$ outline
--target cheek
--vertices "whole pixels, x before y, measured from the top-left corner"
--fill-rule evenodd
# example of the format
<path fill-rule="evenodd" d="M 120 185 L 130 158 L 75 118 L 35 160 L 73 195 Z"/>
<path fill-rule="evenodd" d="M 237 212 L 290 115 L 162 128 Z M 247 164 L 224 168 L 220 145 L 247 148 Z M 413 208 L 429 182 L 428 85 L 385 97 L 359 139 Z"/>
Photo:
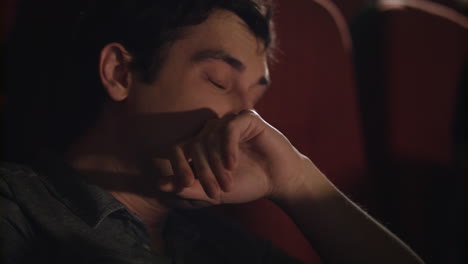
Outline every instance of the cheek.
<path fill-rule="evenodd" d="M 141 84 L 134 87 L 134 91 L 129 98 L 131 105 L 134 106 L 134 113 L 139 114 L 164 113 L 185 111 L 193 109 L 193 99 L 197 94 L 193 86 L 189 75 L 185 74 L 181 74 L 182 78 L 170 75 L 161 76 L 160 78 L 153 83 L 149 84 Z"/>

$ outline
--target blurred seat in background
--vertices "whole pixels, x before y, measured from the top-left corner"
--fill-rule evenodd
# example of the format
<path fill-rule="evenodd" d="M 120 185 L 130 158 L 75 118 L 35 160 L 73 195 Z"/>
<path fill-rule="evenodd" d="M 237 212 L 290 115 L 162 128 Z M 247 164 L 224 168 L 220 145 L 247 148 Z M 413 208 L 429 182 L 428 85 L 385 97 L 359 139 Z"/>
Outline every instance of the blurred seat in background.
<path fill-rule="evenodd" d="M 355 20 L 352 27 L 357 77 L 369 165 L 373 172 L 375 188 L 379 194 L 378 206 L 382 209 L 379 214 L 396 232 L 430 263 L 461 263 L 462 199 L 463 195 L 461 174 L 456 174 L 454 141 L 455 129 L 455 119 L 458 100 L 463 64 L 466 59 L 466 45 L 464 38 L 468 32 L 468 18 L 445 6 L 431 1 L 415 0 L 408 1 L 383 0 L 378 1 Z"/>

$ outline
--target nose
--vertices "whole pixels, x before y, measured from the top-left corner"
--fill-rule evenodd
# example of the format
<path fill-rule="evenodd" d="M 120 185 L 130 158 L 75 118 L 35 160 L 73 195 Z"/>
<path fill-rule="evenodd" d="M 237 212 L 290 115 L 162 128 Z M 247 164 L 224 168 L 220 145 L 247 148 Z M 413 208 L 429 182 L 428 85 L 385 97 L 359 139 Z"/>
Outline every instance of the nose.
<path fill-rule="evenodd" d="M 249 93 L 250 92 L 246 92 L 239 95 L 238 102 L 236 110 L 236 114 L 237 114 L 244 110 L 253 109 L 255 105 L 253 94 Z"/>
<path fill-rule="evenodd" d="M 256 94 L 252 93 L 252 90 L 246 89 L 236 89 L 236 91 L 230 95 L 232 96 L 230 100 L 231 104 L 230 109 L 222 116 L 229 115 L 237 115 L 241 112 L 245 110 L 254 109 L 255 105 L 255 95 Z"/>

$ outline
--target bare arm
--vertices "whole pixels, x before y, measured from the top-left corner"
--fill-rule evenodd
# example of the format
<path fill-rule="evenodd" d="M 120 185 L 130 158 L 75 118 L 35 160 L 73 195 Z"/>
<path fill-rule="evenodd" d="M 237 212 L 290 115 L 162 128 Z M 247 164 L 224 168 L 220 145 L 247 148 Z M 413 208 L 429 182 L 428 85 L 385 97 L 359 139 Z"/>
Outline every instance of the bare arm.
<path fill-rule="evenodd" d="M 207 201 L 212 204 L 248 202 L 263 197 L 271 198 L 291 216 L 322 257 L 328 263 L 424 263 L 409 247 L 352 202 L 335 187 L 315 166 L 310 160 L 298 152 L 282 134 L 263 120 L 259 115 L 252 111 L 246 111 L 234 117 L 211 121 L 193 141 L 185 147 L 185 151 L 179 146 L 175 149 L 172 162 L 178 181 L 185 183 L 178 195 L 184 198 Z M 160 185 L 161 190 L 170 191 L 178 190 L 173 182 Z M 187 155 L 194 161 L 193 172 L 186 160 Z"/>
<path fill-rule="evenodd" d="M 317 250 L 326 263 L 424 263 L 407 245 L 355 204 L 336 188 L 314 165 L 311 161 L 305 158 L 304 163 L 305 179 L 303 183 L 294 188 L 288 193 L 274 199 L 294 220 L 311 243 Z"/>

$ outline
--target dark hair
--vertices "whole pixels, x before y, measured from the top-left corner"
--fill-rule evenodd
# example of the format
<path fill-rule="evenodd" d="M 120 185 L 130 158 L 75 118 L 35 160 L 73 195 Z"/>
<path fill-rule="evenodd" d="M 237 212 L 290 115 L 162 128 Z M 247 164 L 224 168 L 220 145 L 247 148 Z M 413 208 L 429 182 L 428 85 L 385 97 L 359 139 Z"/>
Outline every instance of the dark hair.
<path fill-rule="evenodd" d="M 101 85 L 97 68 L 100 51 L 107 43 L 118 42 L 125 46 L 132 56 L 132 69 L 140 73 L 145 82 L 153 82 L 163 64 L 167 49 L 174 41 L 183 36 L 184 27 L 201 23 L 216 9 L 223 9 L 233 12 L 241 18 L 258 40 L 263 42 L 266 52 L 271 55 L 274 38 L 272 26 L 272 6 L 269 0 L 107 0 L 69 1 L 51 0 L 45 1 L 23 0 L 19 9 L 16 23 L 7 46 L 7 97 L 7 126 L 5 141 L 8 155 L 24 156 L 24 151 L 46 147 L 62 151 L 79 135 L 96 121 L 106 96 L 105 92 Z"/>

